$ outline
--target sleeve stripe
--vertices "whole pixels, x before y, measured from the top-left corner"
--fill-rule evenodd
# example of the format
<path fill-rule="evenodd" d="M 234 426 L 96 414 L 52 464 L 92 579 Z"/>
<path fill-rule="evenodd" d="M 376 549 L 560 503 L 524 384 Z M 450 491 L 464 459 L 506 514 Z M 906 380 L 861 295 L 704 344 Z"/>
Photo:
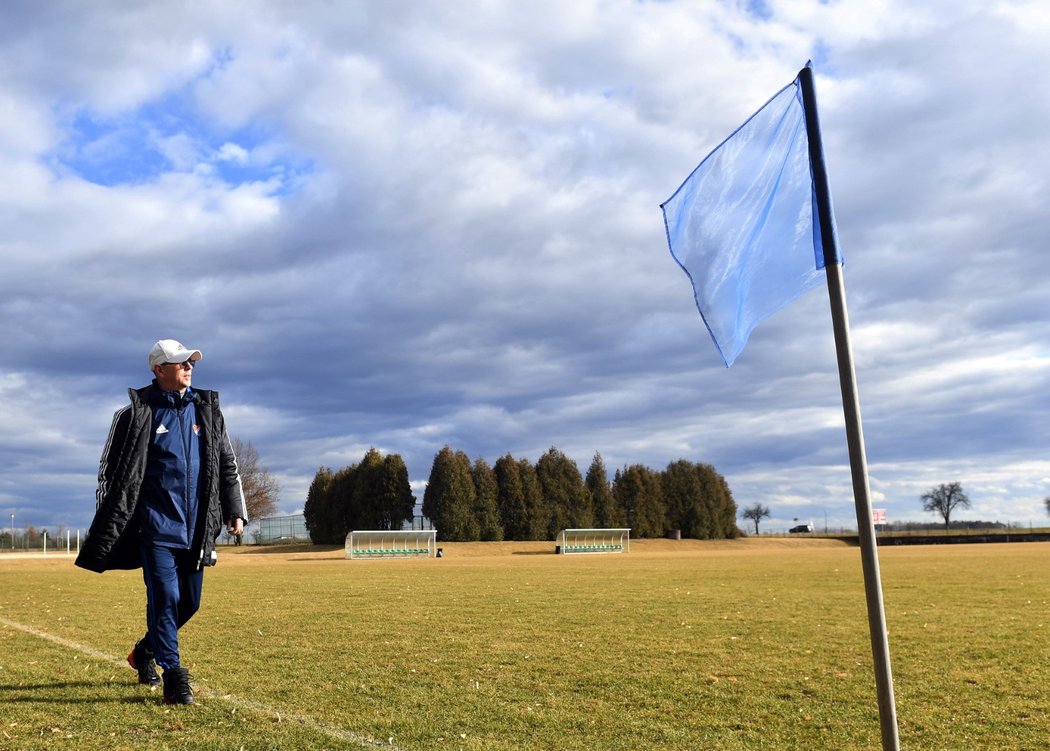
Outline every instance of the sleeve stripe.
<path fill-rule="evenodd" d="M 236 476 L 238 495 L 242 512 L 238 515 L 247 522 L 248 516 L 245 498 L 237 458 L 232 446 L 232 443 L 224 426 L 224 436 L 229 453 L 233 460 Z"/>
<path fill-rule="evenodd" d="M 109 471 L 109 459 L 113 441 L 116 431 L 117 426 L 122 416 L 132 408 L 130 404 L 118 410 L 114 415 L 110 429 L 104 446 L 100 463 L 98 478 L 98 484 L 96 492 L 96 512 L 101 505 L 102 500 L 108 492 L 109 484 L 108 469 Z"/>

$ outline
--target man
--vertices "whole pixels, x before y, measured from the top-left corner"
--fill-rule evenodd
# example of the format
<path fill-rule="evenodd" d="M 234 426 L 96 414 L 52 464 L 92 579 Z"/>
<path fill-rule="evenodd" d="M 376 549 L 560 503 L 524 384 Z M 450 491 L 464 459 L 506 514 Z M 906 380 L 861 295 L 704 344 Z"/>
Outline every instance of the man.
<path fill-rule="evenodd" d="M 151 385 L 129 391 L 131 403 L 116 412 L 100 462 L 95 517 L 75 564 L 94 572 L 142 567 L 147 595 L 147 632 L 128 655 L 128 663 L 138 671 L 139 683 L 155 686 L 161 683 L 155 665 L 163 667 L 164 701 L 170 704 L 193 704 L 188 671 L 180 665 L 178 631 L 196 613 L 200 603 L 204 567 L 216 563 L 215 542 L 225 520 L 229 534 L 241 535 L 247 514 L 238 468 L 215 391 L 191 389 L 193 370 L 203 355 L 174 340 L 158 340 L 149 353 L 149 365 L 155 377 Z"/>

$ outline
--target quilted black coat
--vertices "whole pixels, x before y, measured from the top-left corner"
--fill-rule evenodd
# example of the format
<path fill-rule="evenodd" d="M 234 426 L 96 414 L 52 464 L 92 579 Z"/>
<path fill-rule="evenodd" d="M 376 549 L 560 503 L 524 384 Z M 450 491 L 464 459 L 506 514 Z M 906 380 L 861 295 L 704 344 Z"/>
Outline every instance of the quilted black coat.
<path fill-rule="evenodd" d="M 95 516 L 76 560 L 76 565 L 95 572 L 117 569 L 132 569 L 141 567 L 136 511 L 145 473 L 152 426 L 152 405 L 160 390 L 155 384 L 139 389 L 129 389 L 130 404 L 115 413 L 100 465 Z M 226 429 L 217 392 L 193 389 L 200 432 L 201 450 L 199 518 L 191 548 L 195 551 L 201 566 L 215 564 L 215 543 L 225 520 L 236 516 L 248 521 L 245 501 L 236 459 Z"/>

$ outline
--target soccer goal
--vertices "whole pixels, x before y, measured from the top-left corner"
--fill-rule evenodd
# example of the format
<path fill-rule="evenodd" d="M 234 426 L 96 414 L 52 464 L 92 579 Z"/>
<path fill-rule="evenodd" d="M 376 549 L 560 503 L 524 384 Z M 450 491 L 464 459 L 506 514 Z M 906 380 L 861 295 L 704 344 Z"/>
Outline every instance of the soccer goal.
<path fill-rule="evenodd" d="M 346 536 L 345 547 L 346 559 L 369 559 L 399 557 L 434 557 L 436 552 L 436 530 L 353 530 Z"/>
<path fill-rule="evenodd" d="M 629 552 L 629 538 L 630 528 L 589 528 L 585 529 L 563 529 L 558 538 L 558 551 L 562 554 L 593 553 L 620 553 Z"/>

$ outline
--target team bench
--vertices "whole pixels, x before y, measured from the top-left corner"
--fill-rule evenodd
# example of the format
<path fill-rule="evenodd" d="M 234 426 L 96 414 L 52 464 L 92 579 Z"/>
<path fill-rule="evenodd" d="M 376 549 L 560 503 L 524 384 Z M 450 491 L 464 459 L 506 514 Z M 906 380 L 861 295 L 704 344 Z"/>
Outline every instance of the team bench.
<path fill-rule="evenodd" d="M 594 553 L 621 553 L 629 551 L 629 528 L 585 528 L 583 529 L 565 529 L 559 534 L 556 552 L 563 554 Z"/>
<path fill-rule="evenodd" d="M 432 530 L 353 530 L 347 535 L 345 545 L 346 559 L 368 559 L 402 557 L 434 557 L 436 553 L 436 532 Z"/>

